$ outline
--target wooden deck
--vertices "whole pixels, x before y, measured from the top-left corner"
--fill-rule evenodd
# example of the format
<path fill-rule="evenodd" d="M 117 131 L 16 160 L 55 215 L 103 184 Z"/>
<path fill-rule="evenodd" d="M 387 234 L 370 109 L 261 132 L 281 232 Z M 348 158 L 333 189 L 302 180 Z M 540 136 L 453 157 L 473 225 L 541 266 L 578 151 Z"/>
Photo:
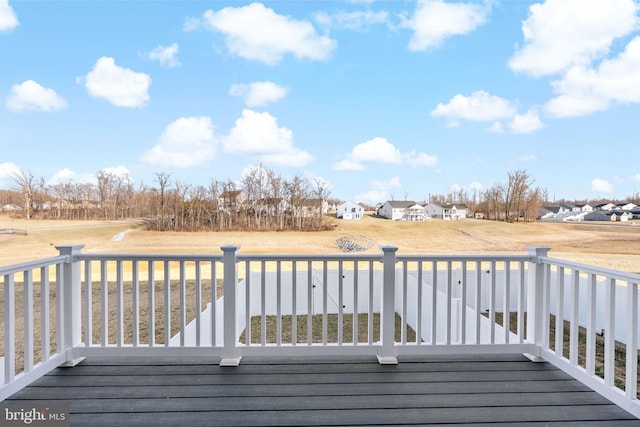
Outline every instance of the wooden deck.
<path fill-rule="evenodd" d="M 286 359 L 244 359 L 239 367 L 219 367 L 216 360 L 168 359 L 87 359 L 74 368 L 59 368 L 11 397 L 4 403 L 70 404 L 72 426 L 154 426 L 315 425 L 489 425 L 493 424 L 603 426 L 640 426 L 640 421 L 548 363 L 534 363 L 519 355 L 475 356 L 400 358 L 400 365 L 380 365 L 373 359 L 290 358 Z"/>

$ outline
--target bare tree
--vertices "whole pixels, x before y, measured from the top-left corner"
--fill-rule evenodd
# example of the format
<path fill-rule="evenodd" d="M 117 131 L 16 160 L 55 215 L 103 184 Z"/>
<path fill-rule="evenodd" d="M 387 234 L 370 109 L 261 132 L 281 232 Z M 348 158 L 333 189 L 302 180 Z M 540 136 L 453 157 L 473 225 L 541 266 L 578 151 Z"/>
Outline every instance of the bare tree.
<path fill-rule="evenodd" d="M 254 227 L 260 229 L 267 225 L 261 222 L 268 216 L 269 200 L 267 199 L 268 191 L 268 173 L 264 166 L 261 164 L 256 167 L 252 167 L 244 176 L 242 180 L 242 186 L 248 201 L 249 201 L 246 214 L 247 227 L 250 229 Z"/>
<path fill-rule="evenodd" d="M 285 182 L 284 185 L 285 193 L 287 197 L 290 209 L 290 215 L 291 219 L 290 226 L 295 229 L 299 230 L 303 228 L 304 217 L 306 214 L 307 201 L 309 197 L 308 181 L 307 181 L 299 175 L 295 175 L 292 179 Z"/>
<path fill-rule="evenodd" d="M 318 203 L 317 213 L 315 217 L 316 223 L 312 225 L 315 228 L 320 228 L 322 224 L 323 208 L 324 203 L 326 202 L 330 195 L 327 183 L 321 179 L 314 179 L 313 197 Z"/>
<path fill-rule="evenodd" d="M 525 222 L 529 222 L 534 221 L 538 218 L 538 213 L 543 201 L 542 198 L 542 191 L 537 187 L 528 191 L 525 202 L 524 214 L 524 218 Z"/>
<path fill-rule="evenodd" d="M 158 193 L 159 197 L 159 210 L 160 222 L 157 228 L 160 230 L 166 230 L 165 218 L 166 196 L 167 188 L 170 180 L 171 174 L 164 172 L 155 172 L 155 182 L 158 183 L 159 187 Z"/>
<path fill-rule="evenodd" d="M 124 185 L 128 177 L 119 176 L 115 174 L 102 170 L 96 173 L 97 183 L 97 189 L 99 200 L 99 206 L 103 213 L 103 217 L 106 219 L 116 219 L 118 216 L 118 208 L 122 201 L 123 196 L 122 193 Z"/>
<path fill-rule="evenodd" d="M 508 173 L 508 181 L 505 190 L 505 220 L 510 221 L 515 218 L 516 222 L 520 218 L 525 201 L 525 197 L 532 183 L 529 175 L 526 170 L 517 170 Z"/>
<path fill-rule="evenodd" d="M 275 227 L 278 229 L 283 229 L 285 222 L 285 215 L 286 209 L 283 194 L 284 194 L 283 181 L 280 175 L 271 170 L 268 170 L 267 178 L 268 180 L 268 195 L 273 204 L 273 215 L 275 222 Z"/>
<path fill-rule="evenodd" d="M 502 186 L 500 184 L 496 184 L 483 192 L 483 198 L 485 206 L 486 211 L 485 213 L 488 219 L 499 220 L 500 218 L 500 212 L 504 203 L 504 195 Z"/>
<path fill-rule="evenodd" d="M 15 189 L 21 193 L 23 197 L 25 213 L 25 219 L 31 219 L 34 208 L 34 200 L 35 192 L 34 183 L 35 177 L 30 171 L 26 171 L 21 169 L 12 176 L 15 182 Z"/>

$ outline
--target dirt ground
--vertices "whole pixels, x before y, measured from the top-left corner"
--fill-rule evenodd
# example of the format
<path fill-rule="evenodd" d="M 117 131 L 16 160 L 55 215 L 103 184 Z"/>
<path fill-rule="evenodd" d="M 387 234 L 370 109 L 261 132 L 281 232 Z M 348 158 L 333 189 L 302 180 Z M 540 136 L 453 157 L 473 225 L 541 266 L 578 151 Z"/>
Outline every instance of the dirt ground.
<path fill-rule="evenodd" d="M 546 246 L 551 248 L 550 256 L 630 272 L 640 273 L 640 224 L 544 223 L 506 223 L 471 219 L 456 221 L 397 222 L 366 215 L 363 220 L 349 221 L 326 217 L 334 226 L 332 231 L 312 232 L 205 232 L 198 233 L 146 231 L 135 222 L 61 221 L 12 220 L 0 216 L 0 265 L 6 265 L 58 254 L 54 246 L 68 244 L 84 244 L 84 253 L 175 253 L 186 254 L 219 253 L 222 245 L 239 245 L 241 253 L 340 253 L 344 250 L 336 245 L 337 241 L 352 241 L 366 253 L 377 252 L 382 245 L 398 246 L 400 254 L 414 254 L 525 253 L 525 246 Z M 26 231 L 27 235 L 3 233 L 12 229 Z"/>

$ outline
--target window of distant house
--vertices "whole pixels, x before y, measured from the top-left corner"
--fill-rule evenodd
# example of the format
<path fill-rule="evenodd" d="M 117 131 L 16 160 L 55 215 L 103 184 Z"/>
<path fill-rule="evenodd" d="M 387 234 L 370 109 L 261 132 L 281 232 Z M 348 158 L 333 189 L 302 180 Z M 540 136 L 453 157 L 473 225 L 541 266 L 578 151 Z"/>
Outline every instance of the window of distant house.
<path fill-rule="evenodd" d="M 352 208 L 352 212 L 356 212 L 356 209 L 354 208 Z"/>

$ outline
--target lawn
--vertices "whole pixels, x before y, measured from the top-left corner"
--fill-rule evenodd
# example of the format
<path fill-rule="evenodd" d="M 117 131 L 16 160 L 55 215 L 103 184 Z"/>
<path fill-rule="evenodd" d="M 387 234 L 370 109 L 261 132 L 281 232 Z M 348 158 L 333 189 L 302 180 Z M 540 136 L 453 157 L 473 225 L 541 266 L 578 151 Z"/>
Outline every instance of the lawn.
<path fill-rule="evenodd" d="M 551 247 L 550 256 L 631 272 L 640 272 L 640 254 L 637 249 L 637 243 L 640 239 L 640 227 L 628 224 L 510 223 L 478 220 L 409 222 L 397 222 L 370 216 L 358 221 L 345 221 L 327 217 L 327 221 L 334 225 L 332 230 L 317 232 L 203 232 L 199 233 L 146 231 L 135 222 L 57 221 L 13 220 L 0 216 L 0 230 L 13 228 L 27 230 L 27 235 L 0 234 L 0 266 L 55 255 L 55 246 L 66 244 L 85 244 L 84 252 L 95 253 L 220 253 L 220 245 L 239 245 L 242 253 L 341 253 L 335 242 L 344 238 L 367 243 L 369 247 L 365 252 L 379 252 L 379 246 L 388 245 L 397 246 L 400 253 L 408 254 L 447 253 L 525 253 L 525 246 L 536 245 Z"/>

